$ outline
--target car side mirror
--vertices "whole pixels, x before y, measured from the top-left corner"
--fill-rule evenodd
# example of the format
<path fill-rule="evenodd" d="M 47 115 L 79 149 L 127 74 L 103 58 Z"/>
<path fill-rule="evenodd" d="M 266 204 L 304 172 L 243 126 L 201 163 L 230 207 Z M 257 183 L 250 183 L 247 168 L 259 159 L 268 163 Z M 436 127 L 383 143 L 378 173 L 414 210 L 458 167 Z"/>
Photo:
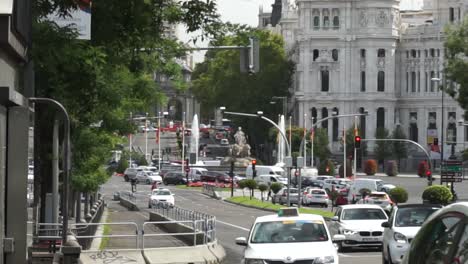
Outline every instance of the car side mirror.
<path fill-rule="evenodd" d="M 388 228 L 390 228 L 390 223 L 388 222 L 383 222 L 381 225 L 381 227 Z"/>
<path fill-rule="evenodd" d="M 345 236 L 340 234 L 337 234 L 333 236 L 332 241 L 334 243 L 342 241 L 346 239 L 346 237 Z"/>
<path fill-rule="evenodd" d="M 339 221 L 339 217 L 338 216 L 334 216 L 330 219 L 333 221 Z"/>
<path fill-rule="evenodd" d="M 238 245 L 245 246 L 247 246 L 247 239 L 244 237 L 239 237 L 235 239 L 235 243 Z"/>

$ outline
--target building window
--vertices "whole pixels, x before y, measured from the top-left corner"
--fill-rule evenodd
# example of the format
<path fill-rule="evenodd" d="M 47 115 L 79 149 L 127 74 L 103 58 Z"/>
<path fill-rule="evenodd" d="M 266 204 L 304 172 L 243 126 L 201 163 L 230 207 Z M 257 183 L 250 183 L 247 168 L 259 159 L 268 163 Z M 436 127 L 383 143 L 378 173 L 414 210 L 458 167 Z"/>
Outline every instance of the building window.
<path fill-rule="evenodd" d="M 439 57 L 440 57 L 440 49 L 436 49 L 436 56 Z"/>
<path fill-rule="evenodd" d="M 365 138 L 366 136 L 366 116 L 360 116 L 360 130 L 359 132 L 362 138 Z M 360 109 L 359 107 L 359 113 L 363 114 L 365 113 L 365 109 L 361 107 Z"/>
<path fill-rule="evenodd" d="M 385 126 L 385 109 L 381 107 L 377 109 L 377 125 L 376 123 L 377 128 L 384 128 Z"/>
<path fill-rule="evenodd" d="M 420 50 L 417 50 L 417 57 L 420 58 L 421 52 Z"/>
<path fill-rule="evenodd" d="M 318 29 L 320 26 L 320 20 L 319 16 L 314 16 L 313 21 L 313 25 L 314 29 Z"/>
<path fill-rule="evenodd" d="M 406 72 L 406 91 L 408 94 L 409 90 L 409 74 L 410 73 Z"/>
<path fill-rule="evenodd" d="M 323 26 L 326 28 L 330 27 L 329 26 L 329 22 L 330 24 L 329 20 L 329 16 L 324 16 L 323 19 Z"/>
<path fill-rule="evenodd" d="M 329 71 L 327 70 L 322 70 L 321 73 L 321 91 L 324 92 L 328 92 L 329 90 Z"/>
<path fill-rule="evenodd" d="M 318 49 L 314 49 L 313 52 L 313 61 L 317 61 L 316 60 L 319 56 L 319 50 Z"/>
<path fill-rule="evenodd" d="M 338 16 L 334 16 L 333 21 L 333 25 L 334 29 L 338 29 L 339 27 L 339 18 Z"/>
<path fill-rule="evenodd" d="M 411 92 L 414 93 L 416 92 L 416 74 L 415 72 L 411 72 Z"/>
<path fill-rule="evenodd" d="M 435 50 L 436 49 L 432 48 L 430 50 L 430 57 L 435 57 Z"/>
<path fill-rule="evenodd" d="M 406 54 L 406 58 L 409 58 L 409 51 L 407 49 Z"/>
<path fill-rule="evenodd" d="M 383 92 L 385 89 L 385 75 L 384 71 L 380 71 L 378 72 L 378 76 L 377 91 L 379 92 Z"/>
<path fill-rule="evenodd" d="M 311 107 L 311 115 L 313 124 L 315 124 L 317 121 L 317 110 L 314 106 L 312 109 Z"/>
<path fill-rule="evenodd" d="M 430 92 L 434 92 L 435 90 L 435 85 L 433 80 L 432 82 L 432 78 L 435 78 L 435 73 L 436 72 L 432 71 L 430 73 Z"/>
<path fill-rule="evenodd" d="M 332 139 L 334 142 L 338 141 L 339 136 L 338 119 L 339 118 L 334 118 L 332 122 Z M 339 112 L 338 108 L 334 107 L 333 110 L 334 114 L 338 115 L 339 113 Z"/>
<path fill-rule="evenodd" d="M 366 90 L 366 73 L 365 71 L 361 71 L 361 87 L 360 91 L 363 92 L 367 91 Z"/>
<path fill-rule="evenodd" d="M 385 49 L 378 49 L 377 55 L 379 56 L 377 57 L 385 57 Z"/>
<path fill-rule="evenodd" d="M 425 72 L 425 92 L 428 92 L 428 74 L 429 73 Z"/>
<path fill-rule="evenodd" d="M 325 108 L 322 108 L 322 119 L 328 117 L 328 112 L 327 108 L 323 107 Z M 326 120 L 322 122 L 322 128 L 323 128 L 328 130 L 328 120 Z"/>
<path fill-rule="evenodd" d="M 452 7 L 450 7 L 449 10 L 449 20 L 450 22 L 454 22 L 455 20 L 454 8 Z"/>
<path fill-rule="evenodd" d="M 413 141 L 418 142 L 418 135 L 417 118 L 417 113 L 415 112 L 411 112 L 410 115 L 409 136 L 409 139 Z"/>
<path fill-rule="evenodd" d="M 416 50 L 412 49 L 414 50 L 411 50 L 411 57 L 416 58 L 417 54 Z"/>
<path fill-rule="evenodd" d="M 332 57 L 334 61 L 338 61 L 338 50 L 337 49 L 333 49 L 332 52 Z"/>
<path fill-rule="evenodd" d="M 360 51 L 360 55 L 361 59 L 364 59 L 366 56 L 366 50 L 365 49 L 361 49 Z"/>
<path fill-rule="evenodd" d="M 436 130 L 437 129 L 436 120 L 437 115 L 436 112 L 429 112 L 428 117 L 428 129 L 432 130 Z"/>
<path fill-rule="evenodd" d="M 428 50 L 424 50 L 425 57 L 427 58 L 428 56 Z"/>
<path fill-rule="evenodd" d="M 421 92 L 420 86 L 422 85 L 420 85 L 421 81 L 420 77 L 420 73 L 418 70 L 417 75 L 417 91 L 420 92 Z"/>

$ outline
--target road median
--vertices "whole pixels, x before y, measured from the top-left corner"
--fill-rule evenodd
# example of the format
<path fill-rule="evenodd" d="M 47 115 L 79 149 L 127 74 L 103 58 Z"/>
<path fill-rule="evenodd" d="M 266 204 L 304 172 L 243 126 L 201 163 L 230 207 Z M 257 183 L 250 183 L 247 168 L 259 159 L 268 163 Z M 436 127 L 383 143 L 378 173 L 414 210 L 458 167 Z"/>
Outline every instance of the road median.
<path fill-rule="evenodd" d="M 254 198 L 239 196 L 227 198 L 223 201 L 230 203 L 251 208 L 274 212 L 277 212 L 280 208 L 284 208 L 285 206 L 278 205 L 267 201 L 262 201 L 258 199 Z M 321 210 L 319 209 L 303 208 L 299 208 L 300 213 L 314 214 L 321 215 L 326 218 L 330 218 L 333 217 L 334 213 L 330 211 Z"/>

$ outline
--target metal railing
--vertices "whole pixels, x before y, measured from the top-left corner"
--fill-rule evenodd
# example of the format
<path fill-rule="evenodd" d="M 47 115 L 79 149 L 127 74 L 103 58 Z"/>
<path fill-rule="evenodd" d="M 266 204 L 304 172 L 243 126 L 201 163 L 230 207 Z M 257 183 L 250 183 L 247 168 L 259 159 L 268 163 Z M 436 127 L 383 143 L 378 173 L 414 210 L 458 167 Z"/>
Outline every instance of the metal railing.
<path fill-rule="evenodd" d="M 207 184 L 203 184 L 203 189 L 202 191 L 203 193 L 213 197 L 214 195 L 215 197 L 215 192 L 217 189 L 218 188 L 214 185 Z"/>
<path fill-rule="evenodd" d="M 194 221 L 158 221 L 146 222 L 143 224 L 141 241 L 142 249 L 145 249 L 145 238 L 151 237 L 155 237 L 174 236 L 174 237 L 181 236 L 193 236 L 193 246 L 197 246 L 197 235 L 204 235 L 204 240 L 203 244 L 207 243 L 206 242 L 206 237 L 205 232 L 198 228 L 199 224 L 202 220 L 198 220 Z M 189 226 L 193 230 L 192 232 L 164 233 L 147 233 L 145 227 L 149 225 L 169 225 L 171 224 Z"/>
<path fill-rule="evenodd" d="M 128 226 L 132 227 L 131 231 L 135 230 L 133 234 L 114 234 L 116 235 L 111 234 L 103 235 L 105 234 L 99 235 L 76 235 L 75 237 L 78 239 L 104 238 L 135 238 L 135 249 L 139 249 L 139 228 L 137 224 L 133 222 L 114 222 L 112 223 L 91 223 L 85 224 L 83 225 L 92 226 L 107 226 L 105 225 L 112 226 Z M 84 224 L 71 224 L 72 230 L 77 230 L 81 226 Z"/>

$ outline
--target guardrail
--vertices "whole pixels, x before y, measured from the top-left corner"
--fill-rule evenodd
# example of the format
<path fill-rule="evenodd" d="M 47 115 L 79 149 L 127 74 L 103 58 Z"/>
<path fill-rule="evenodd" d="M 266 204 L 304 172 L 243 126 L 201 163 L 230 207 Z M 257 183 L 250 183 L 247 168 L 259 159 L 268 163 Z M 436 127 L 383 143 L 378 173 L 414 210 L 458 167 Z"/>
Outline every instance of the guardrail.
<path fill-rule="evenodd" d="M 136 202 L 136 196 L 133 192 L 127 191 L 120 191 L 118 192 L 120 197 L 132 202 Z"/>
<path fill-rule="evenodd" d="M 77 240 L 78 239 L 83 239 L 104 238 L 135 238 L 135 249 L 139 249 L 139 228 L 137 224 L 133 222 L 115 222 L 111 223 L 99 223 L 77 224 L 72 224 L 71 226 L 76 228 L 72 228 L 72 230 L 76 230 L 79 229 L 82 225 L 93 226 L 97 226 L 95 227 L 108 225 L 111 226 L 130 226 L 135 228 L 131 231 L 135 230 L 133 234 L 125 234 L 115 235 L 111 234 L 103 235 L 105 234 L 99 235 L 76 235 Z"/>

